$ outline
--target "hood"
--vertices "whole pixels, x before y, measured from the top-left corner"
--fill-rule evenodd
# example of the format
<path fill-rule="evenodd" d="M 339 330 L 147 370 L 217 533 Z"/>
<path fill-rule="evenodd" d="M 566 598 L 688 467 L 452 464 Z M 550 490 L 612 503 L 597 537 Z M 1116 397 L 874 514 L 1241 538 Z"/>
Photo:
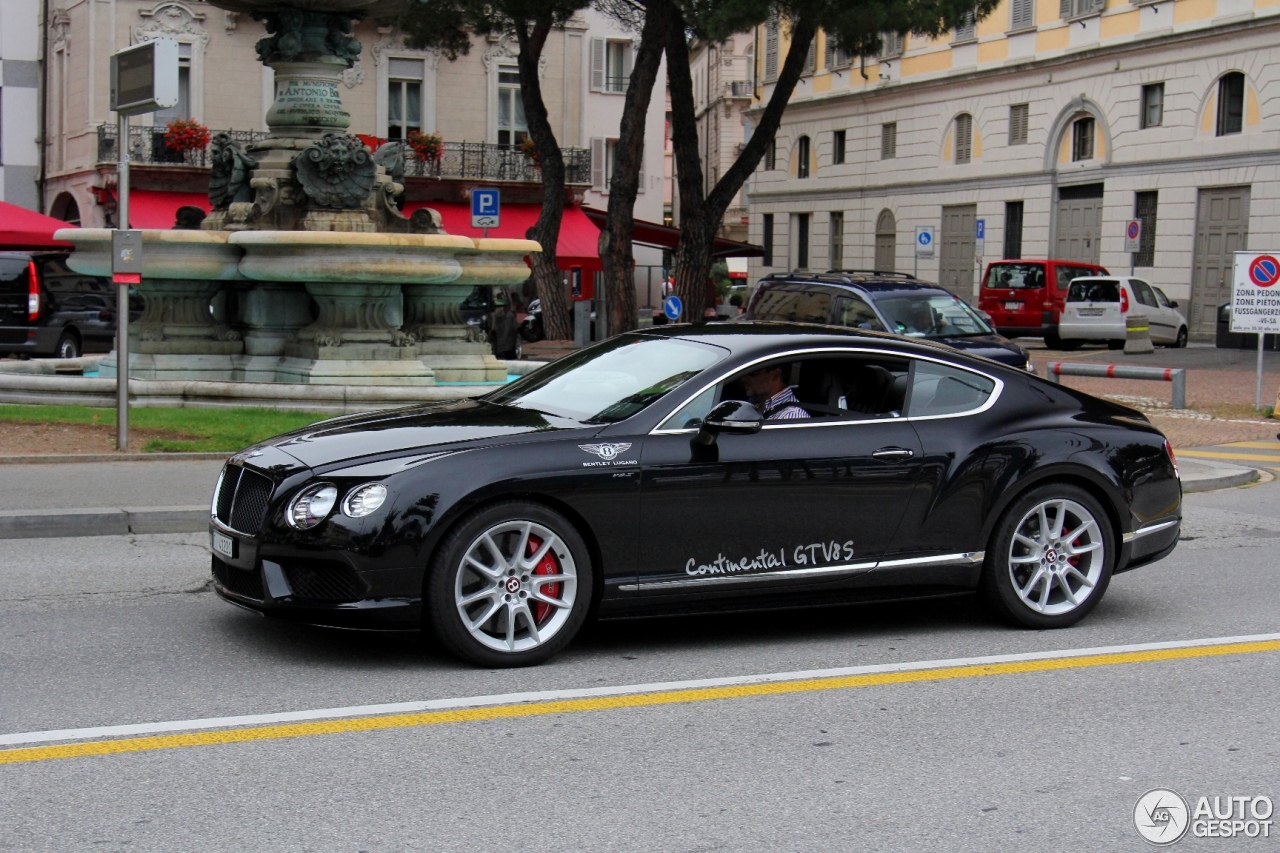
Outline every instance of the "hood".
<path fill-rule="evenodd" d="M 257 445 L 257 449 L 271 447 L 288 454 L 311 468 L 367 457 L 390 457 L 427 450 L 460 449 L 467 446 L 537 440 L 575 429 L 595 433 L 600 426 L 585 427 L 579 423 L 534 411 L 470 400 L 463 400 L 346 416 L 325 421 L 279 436 Z"/>
<path fill-rule="evenodd" d="M 945 345 L 970 355 L 983 357 L 1015 367 L 1025 368 L 1028 356 L 1026 351 L 1008 339 L 998 335 L 980 335 L 978 336 L 964 336 L 929 338 L 928 340 Z"/>

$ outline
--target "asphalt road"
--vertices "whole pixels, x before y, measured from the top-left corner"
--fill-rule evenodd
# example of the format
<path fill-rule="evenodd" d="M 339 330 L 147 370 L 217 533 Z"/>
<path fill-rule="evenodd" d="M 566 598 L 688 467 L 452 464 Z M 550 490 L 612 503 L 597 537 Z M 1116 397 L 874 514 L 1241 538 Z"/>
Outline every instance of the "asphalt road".
<path fill-rule="evenodd" d="M 1079 663 L 1012 674 L 959 673 L 956 677 L 714 698 L 690 695 L 599 708 L 462 714 L 448 721 L 322 734 L 275 730 L 268 739 L 221 743 L 194 733 L 187 746 L 87 757 L 48 757 L 0 765 L 0 850 L 42 851 L 799 850 L 1143 850 L 1132 821 L 1133 804 L 1149 788 L 1169 787 L 1185 797 L 1280 795 L 1280 650 L 1096 666 Z M 1063 632 L 1020 632 L 992 623 L 970 599 L 760 615 L 597 625 L 552 663 L 529 671 L 477 671 L 458 665 L 417 635 L 361 635 L 273 623 L 220 602 L 208 590 L 204 537 L 182 535 L 0 541 L 0 736 L 51 730 L 658 683 L 1280 632 L 1280 482 L 1187 497 L 1184 542 L 1167 561 L 1120 576 L 1085 623 Z M 1177 850 L 1280 849 L 1280 837 L 1254 841 L 1184 838 Z"/>

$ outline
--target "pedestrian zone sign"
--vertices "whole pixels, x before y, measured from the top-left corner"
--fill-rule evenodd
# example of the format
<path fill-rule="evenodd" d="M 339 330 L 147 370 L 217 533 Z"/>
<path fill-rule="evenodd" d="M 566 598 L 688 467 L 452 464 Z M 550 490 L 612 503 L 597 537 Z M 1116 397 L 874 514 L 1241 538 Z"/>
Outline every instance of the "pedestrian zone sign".
<path fill-rule="evenodd" d="M 930 226 L 916 226 L 915 248 L 917 257 L 930 258 L 934 256 L 935 250 L 934 229 Z"/>
<path fill-rule="evenodd" d="M 1257 253 L 1253 252 L 1235 252 L 1230 330 L 1234 333 L 1280 333 L 1280 252 Z"/>

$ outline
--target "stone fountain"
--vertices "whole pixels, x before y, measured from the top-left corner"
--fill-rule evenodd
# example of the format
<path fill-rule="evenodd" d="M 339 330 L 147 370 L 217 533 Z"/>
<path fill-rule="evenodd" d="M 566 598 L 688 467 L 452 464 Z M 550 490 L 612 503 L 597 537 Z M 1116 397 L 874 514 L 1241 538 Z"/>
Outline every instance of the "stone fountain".
<path fill-rule="evenodd" d="M 429 385 L 439 382 L 503 382 L 508 372 L 460 317 L 459 304 L 476 284 L 517 285 L 530 275 L 524 257 L 541 249 L 535 241 L 472 238 L 445 234 L 437 212 L 423 208 L 407 219 L 396 204 L 403 191 L 404 150 L 394 142 L 371 154 L 347 129 L 351 121 L 338 95 L 341 75 L 359 57 L 361 45 L 352 35 L 352 21 L 367 15 L 388 16 L 404 9 L 408 0 L 209 0 L 210 5 L 254 16 L 268 32 L 256 45 L 259 58 L 275 72 L 275 101 L 267 113 L 268 137 L 243 149 L 226 135 L 216 135 L 211 145 L 210 213 L 199 230 L 143 230 L 143 316 L 130 327 L 130 376 L 141 379 L 195 379 L 307 383 Z M 110 229 L 64 229 L 57 236 L 76 245 L 69 265 L 85 274 L 110 275 Z M 102 364 L 102 376 L 115 375 L 114 352 Z"/>

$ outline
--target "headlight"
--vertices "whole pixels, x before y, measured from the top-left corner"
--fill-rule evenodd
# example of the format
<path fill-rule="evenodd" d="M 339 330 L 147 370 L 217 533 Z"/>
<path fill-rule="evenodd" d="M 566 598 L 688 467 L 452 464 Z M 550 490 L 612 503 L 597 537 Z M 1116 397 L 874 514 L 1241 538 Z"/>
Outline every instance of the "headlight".
<path fill-rule="evenodd" d="M 368 483 L 353 489 L 342 502 L 342 512 L 349 517 L 358 518 L 368 516 L 380 508 L 387 498 L 388 491 L 386 487 L 380 483 Z"/>
<path fill-rule="evenodd" d="M 1026 371 L 1033 373 L 1035 372 L 1034 365 L 1032 358 L 1029 355 L 1027 358 L 1025 367 Z"/>
<path fill-rule="evenodd" d="M 333 485 L 321 483 L 307 487 L 294 498 L 288 508 L 286 517 L 289 524 L 298 529 L 311 529 L 324 520 L 332 510 L 336 502 L 338 491 Z"/>
<path fill-rule="evenodd" d="M 225 477 L 226 467 L 224 466 L 218 477 L 213 494 L 211 505 L 211 515 L 216 515 L 218 506 L 219 498 Z"/>

